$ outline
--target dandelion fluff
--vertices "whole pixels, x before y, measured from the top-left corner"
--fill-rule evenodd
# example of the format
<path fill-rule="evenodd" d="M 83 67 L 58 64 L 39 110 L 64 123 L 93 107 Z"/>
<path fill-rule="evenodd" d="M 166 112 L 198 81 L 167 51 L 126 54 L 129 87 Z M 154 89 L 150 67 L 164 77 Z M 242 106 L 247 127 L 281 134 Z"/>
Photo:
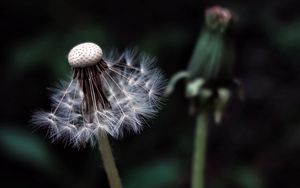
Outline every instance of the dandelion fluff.
<path fill-rule="evenodd" d="M 111 55 L 107 58 L 103 57 L 102 51 L 100 47 L 93 43 L 84 43 L 76 46 L 71 50 L 68 56 L 69 63 L 72 68 L 72 78 L 67 82 L 63 82 L 59 88 L 53 89 L 53 93 L 51 97 L 52 109 L 50 112 L 41 111 L 34 114 L 33 119 L 34 124 L 40 127 L 48 127 L 50 136 L 53 140 L 62 139 L 77 147 L 86 145 L 89 142 L 93 144 L 97 138 L 103 134 L 108 134 L 116 138 L 122 136 L 125 131 L 139 132 L 142 128 L 147 118 L 151 118 L 156 114 L 161 102 L 161 96 L 164 86 L 164 79 L 159 69 L 155 68 L 154 59 L 147 55 L 133 50 L 128 50 L 119 56 Z"/>

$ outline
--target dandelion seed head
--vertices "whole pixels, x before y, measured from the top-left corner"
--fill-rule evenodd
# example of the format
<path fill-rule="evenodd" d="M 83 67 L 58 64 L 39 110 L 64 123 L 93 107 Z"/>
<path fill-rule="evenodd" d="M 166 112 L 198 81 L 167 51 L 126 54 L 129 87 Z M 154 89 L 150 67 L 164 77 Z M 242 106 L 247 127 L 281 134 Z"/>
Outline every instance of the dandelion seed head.
<path fill-rule="evenodd" d="M 51 112 L 39 112 L 34 115 L 33 121 L 36 126 L 49 127 L 50 138 L 53 140 L 61 139 L 77 147 L 85 146 L 87 142 L 94 144 L 96 139 L 103 134 L 108 134 L 116 138 L 123 136 L 125 132 L 133 132 L 138 133 L 143 129 L 146 119 L 153 117 L 158 111 L 161 99 L 161 94 L 164 88 L 164 79 L 161 73 L 154 65 L 154 58 L 138 52 L 134 50 L 128 50 L 121 54 L 111 53 L 108 58 L 102 55 L 101 48 L 92 43 L 84 43 L 76 46 L 70 51 L 68 59 L 73 71 L 73 75 L 68 82 L 63 82 L 59 88 L 53 90 L 51 98 L 52 104 L 52 108 Z"/>
<path fill-rule="evenodd" d="M 100 61 L 102 58 L 103 53 L 101 48 L 97 45 L 93 43 L 87 42 L 88 43 L 83 43 L 78 45 L 71 49 L 68 55 L 68 59 L 69 63 L 72 67 L 84 67 L 93 65 Z"/>

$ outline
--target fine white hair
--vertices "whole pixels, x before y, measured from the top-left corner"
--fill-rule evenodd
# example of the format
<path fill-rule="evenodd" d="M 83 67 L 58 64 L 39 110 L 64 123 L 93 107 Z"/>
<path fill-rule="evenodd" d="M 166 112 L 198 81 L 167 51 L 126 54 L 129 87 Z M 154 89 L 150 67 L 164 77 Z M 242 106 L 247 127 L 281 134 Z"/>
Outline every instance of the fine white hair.
<path fill-rule="evenodd" d="M 53 93 L 51 97 L 53 111 L 48 112 L 40 111 L 33 115 L 33 123 L 39 127 L 48 127 L 50 138 L 54 141 L 58 139 L 63 139 L 68 143 L 77 147 L 83 146 L 88 142 L 93 145 L 98 137 L 102 134 L 108 134 L 116 138 L 122 137 L 125 131 L 138 133 L 142 129 L 146 119 L 153 117 L 157 112 L 161 103 L 161 96 L 165 83 L 164 78 L 160 70 L 155 67 L 155 59 L 143 53 L 139 53 L 135 50 L 127 50 L 117 57 L 113 53 L 107 58 L 103 57 L 104 62 L 107 64 L 107 69 L 100 74 L 101 83 L 100 87 L 105 95 L 110 105 L 110 108 L 102 108 L 95 103 L 94 108 L 95 108 L 87 118 L 84 106 L 84 93 L 77 78 L 72 78 L 68 81 L 62 83 L 60 87 L 53 89 Z M 94 93 L 99 91 L 91 90 L 91 96 L 95 97 Z"/>

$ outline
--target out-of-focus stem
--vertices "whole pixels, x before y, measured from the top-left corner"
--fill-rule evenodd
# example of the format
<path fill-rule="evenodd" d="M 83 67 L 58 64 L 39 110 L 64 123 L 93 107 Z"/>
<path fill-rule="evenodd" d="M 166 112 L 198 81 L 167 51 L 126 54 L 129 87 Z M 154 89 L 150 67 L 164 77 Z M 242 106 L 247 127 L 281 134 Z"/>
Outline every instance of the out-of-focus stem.
<path fill-rule="evenodd" d="M 112 152 L 108 138 L 106 134 L 103 134 L 99 136 L 99 139 L 98 146 L 101 154 L 104 167 L 109 182 L 110 188 L 122 188 L 121 180 L 116 166 Z"/>
<path fill-rule="evenodd" d="M 207 133 L 208 125 L 208 113 L 206 112 L 202 112 L 197 115 L 196 126 L 194 145 L 193 163 L 192 170 L 192 188 L 204 188 L 204 176 L 205 162 L 206 142 Z"/>
<path fill-rule="evenodd" d="M 173 91 L 175 87 L 175 86 L 179 80 L 188 78 L 189 77 L 189 73 L 186 71 L 181 71 L 177 73 L 171 78 L 171 81 L 170 79 L 169 83 L 167 87 L 164 95 L 166 96 L 170 95 Z"/>

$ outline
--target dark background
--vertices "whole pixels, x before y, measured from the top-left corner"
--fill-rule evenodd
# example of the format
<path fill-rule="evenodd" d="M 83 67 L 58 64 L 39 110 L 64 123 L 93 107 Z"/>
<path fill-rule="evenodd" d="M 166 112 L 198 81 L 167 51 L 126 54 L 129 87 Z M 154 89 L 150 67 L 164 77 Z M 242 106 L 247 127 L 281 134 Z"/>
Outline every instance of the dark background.
<path fill-rule="evenodd" d="M 210 125 L 209 130 L 206 169 L 206 188 L 298 188 L 300 172 L 300 89 L 299 85 L 300 75 L 300 18 L 300 4 L 298 0 L 232 1 L 234 0 L 220 1 L 173 1 L 169 0 L 97 1 L 88 0 L 82 1 L 41 1 L 33 0 L 27 1 L 5 0 L 0 2 L 1 44 L 1 77 L 0 140 L 0 187 L 68 187 L 77 188 L 108 187 L 106 178 L 97 148 L 75 149 L 61 142 L 52 143 L 47 139 L 45 130 L 34 130 L 29 122 L 31 114 L 39 108 L 49 109 L 48 92 L 46 88 L 67 77 L 70 71 L 66 57 L 70 49 L 78 43 L 90 41 L 100 44 L 105 53 L 114 48 L 122 50 L 133 45 L 157 57 L 158 63 L 168 78 L 178 71 L 186 68 L 198 35 L 203 25 L 204 10 L 213 5 L 220 5 L 229 8 L 239 16 L 235 26 L 234 41 L 237 53 L 235 68 L 236 75 L 243 81 L 246 95 L 244 102 L 233 99 L 226 110 L 224 122 L 220 126 Z M 123 139 L 111 141 L 125 188 L 176 188 L 189 187 L 194 129 L 194 118 L 188 116 L 188 102 L 184 97 L 184 86 L 181 82 L 156 119 L 152 120 L 140 135 L 126 135 Z"/>

